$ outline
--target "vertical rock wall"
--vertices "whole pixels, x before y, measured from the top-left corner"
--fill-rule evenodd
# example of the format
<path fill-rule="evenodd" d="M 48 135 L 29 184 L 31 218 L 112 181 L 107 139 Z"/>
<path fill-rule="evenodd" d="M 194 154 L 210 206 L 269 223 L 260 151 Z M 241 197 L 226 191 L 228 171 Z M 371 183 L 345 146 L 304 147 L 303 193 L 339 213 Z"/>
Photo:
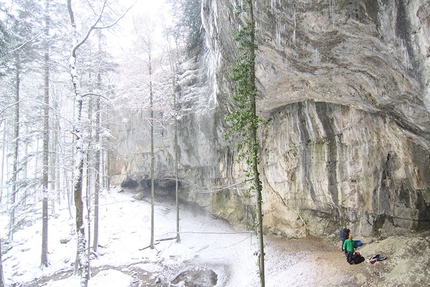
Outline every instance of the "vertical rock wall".
<path fill-rule="evenodd" d="M 429 191 L 430 181 L 429 152 L 406 136 L 404 132 L 393 120 L 381 113 L 366 113 L 347 106 L 311 101 L 306 101 L 291 105 L 275 113 L 266 128 L 263 129 L 262 170 L 264 181 L 267 213 L 265 219 L 267 224 L 273 231 L 288 235 L 323 234 L 338 227 L 341 223 L 346 223 L 352 227 L 357 234 L 388 234 L 429 227 Z"/>
<path fill-rule="evenodd" d="M 424 0 L 409 1 L 363 0 L 350 1 L 344 0 L 260 0 L 255 2 L 258 37 L 257 74 L 259 92 L 258 106 L 260 115 L 269 122 L 260 129 L 261 155 L 260 170 L 263 182 L 264 210 L 264 223 L 267 231 L 291 237 L 334 234 L 341 224 L 348 224 L 355 234 L 392 234 L 430 228 L 430 100 L 429 2 Z M 249 227 L 253 224 L 255 200 L 243 184 L 243 164 L 235 161 L 237 151 L 235 143 L 222 139 L 225 128 L 224 118 L 235 104 L 231 101 L 231 84 L 228 79 L 229 68 L 235 56 L 235 44 L 231 38 L 239 22 L 234 13 L 234 7 L 240 1 L 224 0 L 202 0 L 202 14 L 206 38 L 206 47 L 198 61 L 184 64 L 181 76 L 179 98 L 183 113 L 180 120 L 180 161 L 181 195 L 183 199 L 195 201 L 215 214 L 226 218 L 234 224 Z M 172 170 L 172 129 L 167 129 L 163 146 L 158 149 L 159 176 Z M 138 177 L 148 173 L 147 167 L 141 164 L 127 171 L 127 177 Z M 143 143 L 136 143 L 140 150 L 145 150 Z M 127 141 L 135 140 L 128 136 Z"/>
<path fill-rule="evenodd" d="M 260 94 L 258 106 L 260 115 L 270 121 L 261 130 L 261 170 L 264 187 L 265 224 L 268 230 L 288 236 L 304 236 L 308 234 L 325 234 L 336 231 L 341 224 L 349 224 L 357 234 L 389 234 L 430 227 L 430 155 L 429 151 L 430 127 L 428 102 L 430 81 L 429 18 L 429 1 L 345 1 L 340 0 L 302 1 L 267 0 L 255 2 L 259 51 L 257 58 L 257 72 Z M 227 82 L 223 72 L 234 57 L 234 44 L 230 40 L 238 21 L 232 12 L 239 1 L 203 1 L 209 51 L 221 59 L 217 81 Z M 249 218 L 249 208 L 253 205 L 252 196 L 241 196 L 247 206 L 238 208 L 248 214 L 238 219 Z M 219 102 L 227 106 L 231 105 L 228 94 L 232 92 L 227 88 L 218 93 Z M 216 203 L 220 213 L 229 216 L 232 212 L 225 213 L 221 206 L 230 206 L 229 198 Z M 234 178 L 240 178 L 240 168 L 231 167 Z"/>

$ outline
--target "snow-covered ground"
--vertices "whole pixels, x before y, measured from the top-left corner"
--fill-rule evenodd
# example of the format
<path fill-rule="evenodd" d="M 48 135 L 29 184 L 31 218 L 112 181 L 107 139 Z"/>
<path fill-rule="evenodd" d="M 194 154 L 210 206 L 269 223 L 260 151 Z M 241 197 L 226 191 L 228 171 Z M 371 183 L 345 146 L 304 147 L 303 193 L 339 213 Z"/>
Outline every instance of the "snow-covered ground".
<path fill-rule="evenodd" d="M 157 241 L 161 239 L 168 239 L 176 236 L 176 210 L 172 200 L 164 201 L 162 197 L 156 199 L 155 218 L 155 250 L 148 248 L 150 241 L 150 208 L 149 197 L 142 200 L 134 200 L 133 193 L 113 191 L 102 193 L 100 207 L 100 221 L 98 258 L 91 260 L 91 267 L 104 266 L 126 266 L 139 263 L 144 270 L 160 274 L 159 281 L 175 279 L 162 277 L 170 274 L 163 266 L 172 266 L 172 272 L 197 267 L 204 267 L 212 269 L 217 273 L 220 286 L 225 286 L 227 280 L 235 286 L 244 281 L 244 277 L 230 271 L 233 266 L 246 276 L 249 283 L 257 280 L 257 272 L 256 259 L 253 253 L 256 249 L 256 239 L 252 232 L 237 232 L 223 220 L 214 218 L 195 207 L 187 209 L 181 207 L 180 212 L 181 244 L 177 244 L 175 240 Z M 27 226 L 15 234 L 11 249 L 3 257 L 5 279 L 8 285 L 28 282 L 64 270 L 72 269 L 76 254 L 76 243 L 74 234 L 74 219 L 71 219 L 67 207 L 62 207 L 57 215 L 49 219 L 49 268 L 40 269 L 42 221 L 38 220 L 31 226 Z M 90 286 L 129 286 L 132 278 L 116 270 L 105 270 L 90 280 Z M 79 277 L 73 276 L 58 282 L 50 282 L 45 286 L 78 286 Z M 5 216 L 0 219 L 4 235 L 8 220 Z M 69 240 L 66 244 L 60 242 Z"/>
<path fill-rule="evenodd" d="M 155 219 L 155 249 L 148 248 L 150 241 L 150 208 L 149 199 L 135 200 L 131 192 L 104 192 L 101 197 L 100 212 L 99 250 L 97 256 L 90 260 L 94 275 L 89 282 L 90 287 L 167 286 L 259 286 L 257 259 L 253 254 L 258 250 L 257 239 L 252 232 L 235 230 L 224 220 L 215 218 L 196 207 L 188 205 L 180 207 L 180 217 L 181 243 L 171 240 L 176 234 L 176 212 L 173 200 L 161 196 L 156 198 Z M 377 253 L 388 255 L 388 259 L 372 265 L 367 260 L 359 265 L 348 265 L 339 247 L 339 242 L 323 238 L 287 239 L 270 236 L 265 236 L 266 266 L 266 286 L 338 286 L 346 284 L 350 286 L 407 286 L 402 284 L 412 281 L 417 284 L 427 282 L 430 250 L 430 241 L 428 233 L 407 237 L 390 238 L 380 241 L 372 239 L 363 239 L 364 245 L 359 251 L 367 258 Z M 76 242 L 73 233 L 74 225 L 66 206 L 49 220 L 49 255 L 50 267 L 40 269 L 41 235 L 42 226 L 40 220 L 34 220 L 32 225 L 18 231 L 3 258 L 4 274 L 8 286 L 49 286 L 54 287 L 79 286 L 79 277 L 70 276 L 76 254 Z M 8 220 L 5 215 L 0 222 L 4 235 Z M 210 281 L 212 275 L 216 272 L 215 281 Z M 44 276 L 44 282 L 34 283 Z M 193 285 L 186 284 L 187 280 L 193 281 Z M 186 270 L 182 277 L 177 276 Z"/>

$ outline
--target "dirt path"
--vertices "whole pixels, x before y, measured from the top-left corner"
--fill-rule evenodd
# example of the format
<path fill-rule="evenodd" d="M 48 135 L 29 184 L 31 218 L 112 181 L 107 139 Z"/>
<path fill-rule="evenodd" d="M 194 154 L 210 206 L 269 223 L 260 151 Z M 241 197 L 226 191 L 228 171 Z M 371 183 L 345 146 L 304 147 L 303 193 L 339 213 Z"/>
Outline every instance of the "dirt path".
<path fill-rule="evenodd" d="M 268 286 L 337 286 L 350 281 L 347 274 L 356 271 L 361 265 L 349 265 L 346 261 L 344 254 L 341 250 L 340 243 L 335 242 L 313 237 L 302 239 L 287 239 L 267 236 L 266 241 L 268 244 L 266 254 L 267 266 L 271 266 L 267 271 L 269 275 L 267 279 Z M 277 254 L 273 257 L 269 254 Z M 274 274 L 280 274 L 275 277 Z"/>
<path fill-rule="evenodd" d="M 277 287 L 286 286 L 384 286 L 430 286 L 428 282 L 430 258 L 430 232 L 407 236 L 398 236 L 378 240 L 369 238 L 363 239 L 364 245 L 356 250 L 365 257 L 365 261 L 359 264 L 349 265 L 340 247 L 340 241 L 332 241 L 322 238 L 311 237 L 303 239 L 286 239 L 268 236 L 266 240 L 269 244 L 267 250 L 267 265 L 272 266 L 268 271 L 267 286 Z M 389 256 L 387 260 L 370 264 L 369 258 L 376 254 L 382 254 Z M 278 254 L 273 258 L 270 253 Z"/>

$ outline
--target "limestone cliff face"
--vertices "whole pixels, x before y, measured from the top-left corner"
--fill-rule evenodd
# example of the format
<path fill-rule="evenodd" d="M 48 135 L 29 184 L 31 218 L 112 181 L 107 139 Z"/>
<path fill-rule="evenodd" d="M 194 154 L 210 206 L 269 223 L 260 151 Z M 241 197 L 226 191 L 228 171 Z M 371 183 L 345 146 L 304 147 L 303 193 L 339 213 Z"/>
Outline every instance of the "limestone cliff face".
<path fill-rule="evenodd" d="M 255 7 L 258 35 L 257 75 L 259 92 L 258 108 L 260 115 L 269 122 L 260 129 L 261 155 L 260 170 L 263 182 L 264 210 L 264 223 L 267 231 L 291 237 L 331 234 L 342 224 L 347 224 L 355 233 L 364 235 L 391 234 L 416 229 L 430 229 L 430 0 L 405 1 L 367 0 L 258 0 Z M 199 61 L 184 69 L 181 79 L 180 99 L 182 108 L 193 107 L 197 109 L 181 117 L 179 129 L 181 194 L 183 198 L 195 201 L 235 224 L 250 226 L 253 222 L 255 200 L 242 184 L 243 176 L 243 165 L 234 161 L 237 151 L 235 143 L 223 141 L 225 126 L 223 119 L 233 105 L 230 96 L 232 87 L 227 78 L 235 49 L 232 34 L 239 24 L 231 0 L 202 0 L 202 14 L 206 36 L 206 49 Z M 169 164 L 159 164 L 159 178 L 172 173 L 172 144 L 166 140 L 158 155 L 159 160 Z M 148 173 L 147 168 L 132 169 L 125 172 L 128 177 L 138 177 Z M 172 139 L 172 132 L 170 128 L 167 137 Z"/>

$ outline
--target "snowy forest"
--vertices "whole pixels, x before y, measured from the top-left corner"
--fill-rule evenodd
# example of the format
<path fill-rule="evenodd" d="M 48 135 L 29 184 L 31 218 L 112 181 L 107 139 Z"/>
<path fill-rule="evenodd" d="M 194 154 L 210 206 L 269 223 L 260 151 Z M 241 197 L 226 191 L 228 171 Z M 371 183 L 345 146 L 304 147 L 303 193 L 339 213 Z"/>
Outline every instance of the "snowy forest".
<path fill-rule="evenodd" d="M 335 0 L 0 0 L 0 159 L 0 286 L 162 287 L 313 286 L 424 286 L 428 282 L 430 258 L 430 47 L 430 0 Z M 360 251 L 363 261 L 348 265 L 338 232 L 345 225 L 361 244 L 353 250 Z"/>

